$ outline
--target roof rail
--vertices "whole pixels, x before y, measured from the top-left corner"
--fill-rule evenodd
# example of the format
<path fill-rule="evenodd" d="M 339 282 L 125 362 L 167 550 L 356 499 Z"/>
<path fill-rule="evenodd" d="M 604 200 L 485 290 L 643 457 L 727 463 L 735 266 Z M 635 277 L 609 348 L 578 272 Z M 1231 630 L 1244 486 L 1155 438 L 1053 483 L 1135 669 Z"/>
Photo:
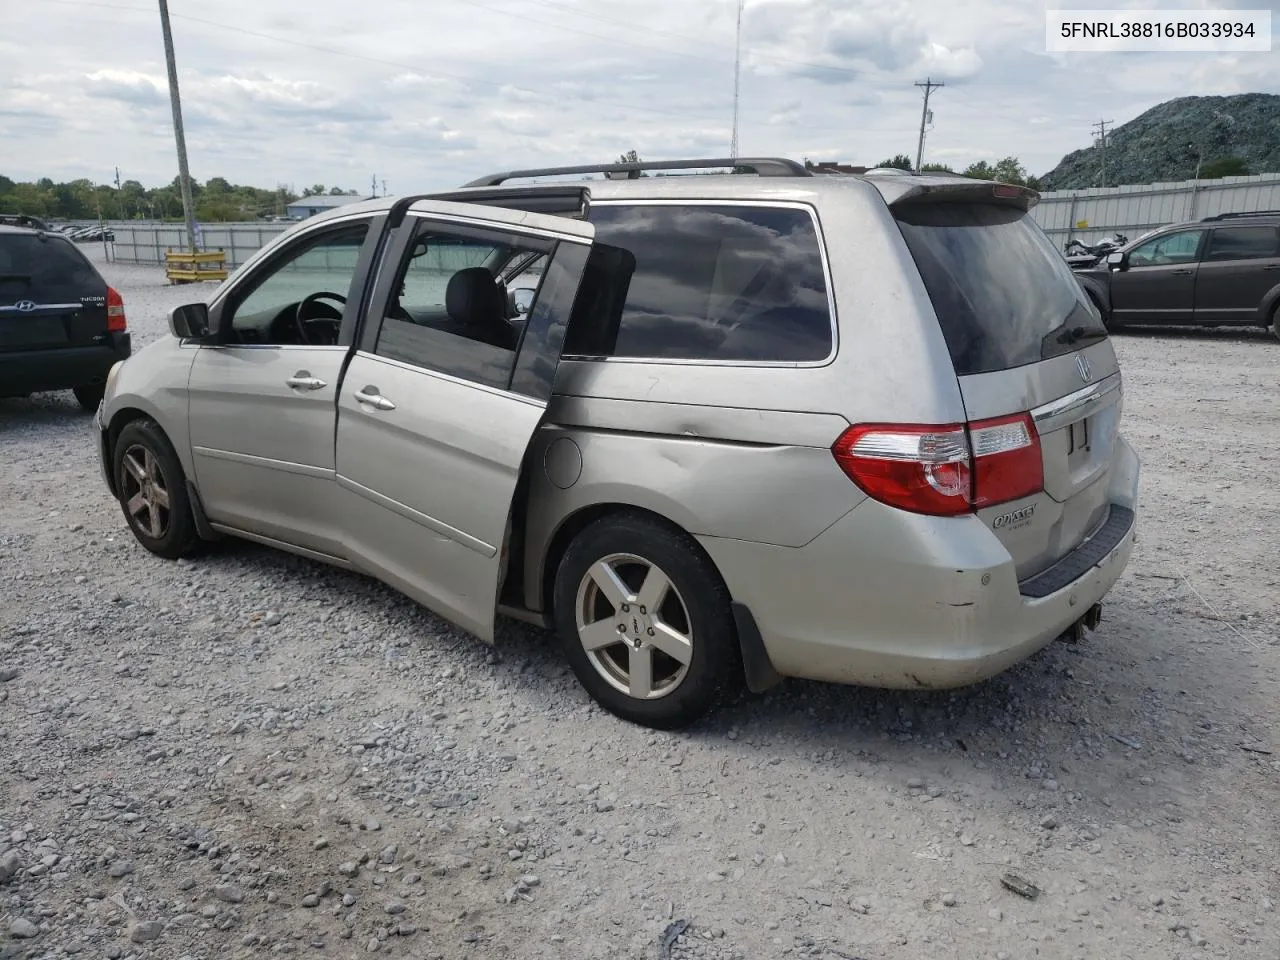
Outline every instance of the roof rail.
<path fill-rule="evenodd" d="M 11 226 L 24 227 L 39 230 L 49 230 L 50 228 L 46 222 L 40 218 L 24 214 L 0 214 L 0 224 Z"/>
<path fill-rule="evenodd" d="M 627 174 L 626 179 L 637 179 L 643 171 L 658 170 L 691 170 L 724 167 L 745 169 L 762 176 L 803 177 L 813 175 L 801 164 L 787 158 L 713 158 L 669 161 L 642 161 L 506 171 L 485 176 L 463 185 L 468 187 L 497 186 L 510 179 L 597 173 L 604 174 Z"/>
<path fill-rule="evenodd" d="M 1231 219 L 1257 217 L 1275 217 L 1280 216 L 1280 209 L 1276 210 L 1268 210 L 1233 212 L 1228 212 L 1202 218 L 1200 222 L 1209 222 L 1226 220 Z"/>

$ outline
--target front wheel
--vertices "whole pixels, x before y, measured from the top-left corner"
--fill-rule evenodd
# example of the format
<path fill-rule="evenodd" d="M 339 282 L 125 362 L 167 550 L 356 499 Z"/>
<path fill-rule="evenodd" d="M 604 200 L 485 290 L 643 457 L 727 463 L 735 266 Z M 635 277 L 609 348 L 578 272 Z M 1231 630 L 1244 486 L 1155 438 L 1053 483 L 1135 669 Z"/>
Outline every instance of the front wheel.
<path fill-rule="evenodd" d="M 1271 317 L 1270 330 L 1273 335 L 1280 340 L 1280 303 L 1273 309 Z"/>
<path fill-rule="evenodd" d="M 621 513 L 600 519 L 583 530 L 572 542 L 555 576 L 554 619 L 569 663 L 588 693 L 605 709 L 626 720 L 657 729 L 677 729 L 698 720 L 729 693 L 742 673 L 728 591 L 714 566 L 687 534 L 642 513 Z"/>
<path fill-rule="evenodd" d="M 175 451 L 158 425 L 148 420 L 137 420 L 125 425 L 115 443 L 113 461 L 118 497 L 127 522 L 136 539 L 149 551 L 170 560 L 189 554 L 199 539 L 186 490 L 184 473 Z"/>

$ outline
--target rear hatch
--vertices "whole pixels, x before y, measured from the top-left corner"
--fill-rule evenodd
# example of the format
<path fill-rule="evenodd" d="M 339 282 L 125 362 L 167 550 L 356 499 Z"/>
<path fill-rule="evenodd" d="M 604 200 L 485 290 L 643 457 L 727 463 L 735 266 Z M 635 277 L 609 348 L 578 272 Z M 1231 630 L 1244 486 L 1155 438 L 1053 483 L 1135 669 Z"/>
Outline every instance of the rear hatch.
<path fill-rule="evenodd" d="M 1043 492 L 977 508 L 979 514 L 1013 556 L 1020 581 L 1045 570 L 1098 530 L 1109 516 L 1108 481 L 1122 404 L 1119 367 L 1104 326 L 1064 260 L 1027 212 L 1035 194 L 971 182 L 902 198 L 891 207 L 932 302 L 952 358 L 969 423 L 1029 413 L 1033 444 L 1038 440 L 1043 468 Z"/>
<path fill-rule="evenodd" d="M 53 234 L 0 228 L 0 351 L 8 352 L 97 345 L 106 342 L 108 325 L 108 285 L 79 249 L 66 239 Z"/>

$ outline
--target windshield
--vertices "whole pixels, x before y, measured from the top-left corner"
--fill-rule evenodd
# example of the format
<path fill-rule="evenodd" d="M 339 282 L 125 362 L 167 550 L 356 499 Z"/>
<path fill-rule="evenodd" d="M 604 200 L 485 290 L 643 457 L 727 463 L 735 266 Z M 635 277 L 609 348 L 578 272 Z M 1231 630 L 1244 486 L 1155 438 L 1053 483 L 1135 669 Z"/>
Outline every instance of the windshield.
<path fill-rule="evenodd" d="M 893 210 L 935 309 L 958 376 L 1010 369 L 1068 353 L 1106 336 L 1106 331 L 1062 256 L 1026 212 L 1016 207 L 977 203 L 904 204 Z"/>

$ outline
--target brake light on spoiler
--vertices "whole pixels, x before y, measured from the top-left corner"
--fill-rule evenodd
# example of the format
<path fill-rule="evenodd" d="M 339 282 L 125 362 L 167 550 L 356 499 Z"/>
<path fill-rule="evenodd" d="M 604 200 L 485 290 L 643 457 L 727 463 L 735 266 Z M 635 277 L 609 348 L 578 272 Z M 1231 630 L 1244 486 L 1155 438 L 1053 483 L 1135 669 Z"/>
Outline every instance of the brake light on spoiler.
<path fill-rule="evenodd" d="M 901 509 L 929 515 L 956 516 L 1028 496 L 1043 490 L 1043 463 L 1039 435 L 1029 413 L 951 425 L 882 424 L 856 425 L 844 430 L 831 449 L 840 467 L 861 489 L 876 500 Z"/>

